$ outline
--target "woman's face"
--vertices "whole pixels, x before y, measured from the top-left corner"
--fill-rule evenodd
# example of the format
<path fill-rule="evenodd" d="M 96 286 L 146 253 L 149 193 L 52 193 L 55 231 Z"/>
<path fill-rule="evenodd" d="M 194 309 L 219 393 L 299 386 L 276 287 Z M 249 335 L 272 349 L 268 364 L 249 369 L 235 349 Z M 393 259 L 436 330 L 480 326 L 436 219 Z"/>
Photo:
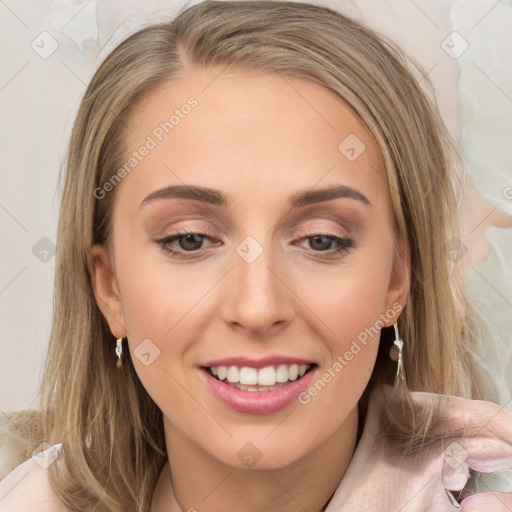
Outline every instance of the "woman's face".
<path fill-rule="evenodd" d="M 393 251 L 392 213 L 383 163 L 375 139 L 353 111 L 336 94 L 308 80 L 270 75 L 235 73 L 210 69 L 189 71 L 185 77 L 159 88 L 138 105 L 129 120 L 125 135 L 126 165 L 115 190 L 112 251 L 95 245 L 93 280 L 96 298 L 116 338 L 128 338 L 130 355 L 142 383 L 164 415 L 167 444 L 187 443 L 202 453 L 235 467 L 248 467 L 248 458 L 259 459 L 257 467 L 284 467 L 349 431 L 357 417 L 357 403 L 373 371 L 379 342 L 379 328 L 393 324 L 405 302 L 409 281 L 405 261 Z M 107 183 L 97 195 L 113 193 Z"/>

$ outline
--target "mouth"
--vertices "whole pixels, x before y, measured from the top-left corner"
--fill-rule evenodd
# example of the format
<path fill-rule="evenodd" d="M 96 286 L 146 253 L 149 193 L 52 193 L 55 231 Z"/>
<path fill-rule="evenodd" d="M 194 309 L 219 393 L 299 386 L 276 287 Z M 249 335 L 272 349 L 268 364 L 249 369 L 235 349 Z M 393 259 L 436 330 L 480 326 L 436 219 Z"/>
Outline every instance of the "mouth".
<path fill-rule="evenodd" d="M 200 366 L 200 372 L 205 380 L 208 388 L 221 403 L 238 412 L 248 414 L 270 414 L 281 410 L 295 402 L 298 398 L 310 385 L 318 367 L 317 363 L 301 364 L 282 364 L 262 366 L 258 368 L 247 366 L 228 365 Z"/>
<path fill-rule="evenodd" d="M 290 364 L 270 365 L 259 369 L 247 366 L 240 367 L 235 365 L 227 366 L 220 366 L 202 367 L 211 377 L 227 385 L 239 390 L 251 392 L 260 392 L 271 391 L 282 388 L 290 383 L 301 379 L 309 372 L 315 369 L 317 365 L 314 363 L 301 365 L 295 364 Z"/>

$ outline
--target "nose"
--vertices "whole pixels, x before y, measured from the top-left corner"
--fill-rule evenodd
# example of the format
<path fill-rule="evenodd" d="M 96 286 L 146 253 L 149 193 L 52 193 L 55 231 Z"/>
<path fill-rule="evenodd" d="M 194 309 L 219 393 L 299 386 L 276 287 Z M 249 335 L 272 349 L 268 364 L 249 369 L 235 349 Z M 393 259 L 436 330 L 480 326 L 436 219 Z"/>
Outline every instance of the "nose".
<path fill-rule="evenodd" d="M 241 244 L 233 256 L 233 269 L 227 277 L 222 312 L 223 319 L 230 327 L 253 334 L 264 335 L 274 334 L 288 324 L 292 318 L 293 308 L 291 286 L 287 282 L 287 276 L 281 270 L 271 249 L 255 242 L 253 238 L 247 245 Z"/>

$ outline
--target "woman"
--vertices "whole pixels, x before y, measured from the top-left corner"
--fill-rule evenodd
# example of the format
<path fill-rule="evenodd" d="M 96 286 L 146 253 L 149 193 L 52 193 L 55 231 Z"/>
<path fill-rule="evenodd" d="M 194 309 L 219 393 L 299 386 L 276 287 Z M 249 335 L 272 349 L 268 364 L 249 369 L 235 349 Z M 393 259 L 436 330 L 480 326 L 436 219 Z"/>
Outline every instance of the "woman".
<path fill-rule="evenodd" d="M 478 321 L 463 289 L 459 272 L 446 255 L 446 245 L 459 230 L 450 168 L 455 155 L 436 112 L 405 67 L 401 55 L 372 31 L 328 8 L 284 2 L 207 2 L 188 8 L 174 21 L 145 28 L 120 44 L 97 70 L 82 101 L 71 137 L 59 226 L 54 324 L 41 395 L 41 417 L 33 420 L 26 453 L 46 441 L 36 469 L 23 481 L 21 471 L 2 480 L 0 510 L 47 509 L 124 511 L 311 510 L 317 511 L 380 510 L 510 510 L 510 495 L 468 489 L 470 470 L 485 472 L 511 467 L 512 414 L 489 401 L 493 397 L 476 364 Z"/>

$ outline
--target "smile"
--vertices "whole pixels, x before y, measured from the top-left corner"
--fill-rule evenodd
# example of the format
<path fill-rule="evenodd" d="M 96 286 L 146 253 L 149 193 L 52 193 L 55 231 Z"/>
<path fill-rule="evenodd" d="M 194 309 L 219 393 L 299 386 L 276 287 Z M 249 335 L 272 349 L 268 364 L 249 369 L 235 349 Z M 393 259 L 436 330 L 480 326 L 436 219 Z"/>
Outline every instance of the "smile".
<path fill-rule="evenodd" d="M 220 366 L 207 368 L 215 378 L 235 388 L 251 392 L 258 391 L 267 391 L 279 388 L 291 381 L 295 381 L 306 373 L 313 365 L 300 365 L 294 364 L 288 365 L 282 364 L 278 366 L 267 366 L 261 369 L 245 366 L 241 367 L 233 366 Z"/>
<path fill-rule="evenodd" d="M 269 365 L 258 368 L 250 366 L 224 365 L 201 367 L 201 371 L 209 388 L 222 403 L 239 412 L 251 414 L 268 414 L 279 411 L 294 402 L 302 391 L 307 388 L 317 367 L 316 363 L 306 364 L 292 364 Z"/>

